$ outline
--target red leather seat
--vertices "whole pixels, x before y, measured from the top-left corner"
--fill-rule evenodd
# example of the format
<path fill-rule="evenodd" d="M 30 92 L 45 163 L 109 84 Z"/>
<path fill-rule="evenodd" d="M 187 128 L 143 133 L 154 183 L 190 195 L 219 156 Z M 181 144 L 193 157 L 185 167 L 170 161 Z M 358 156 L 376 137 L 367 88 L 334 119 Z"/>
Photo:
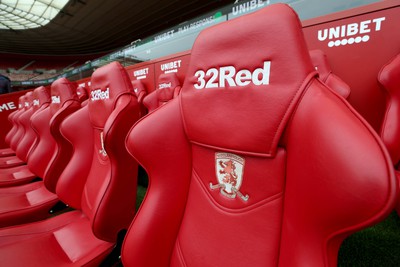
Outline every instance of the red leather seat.
<path fill-rule="evenodd" d="M 0 256 L 2 265 L 7 266 L 98 266 L 107 256 L 114 247 L 118 237 L 123 235 L 124 231 L 129 225 L 135 213 L 136 183 L 137 163 L 129 156 L 125 146 L 125 137 L 135 121 L 139 118 L 139 107 L 126 71 L 119 63 L 115 62 L 97 69 L 93 74 L 91 80 L 91 99 L 88 105 L 72 115 L 85 116 L 84 111 L 89 119 L 88 127 L 76 125 L 69 127 L 74 120 L 66 119 L 62 126 L 62 132 L 72 143 L 77 139 L 94 143 L 89 157 L 82 156 L 81 160 L 86 168 L 88 174 L 85 184 L 79 188 L 68 186 L 57 186 L 57 195 L 67 204 L 78 203 L 75 211 L 67 212 L 43 221 L 0 229 Z M 74 145 L 74 149 L 82 152 L 87 151 L 87 146 Z M 71 160 L 65 171 L 73 171 L 74 165 Z M 82 192 L 77 203 L 75 191 Z M 59 183 L 72 181 L 63 181 L 61 176 Z"/>
<path fill-rule="evenodd" d="M 380 131 L 380 135 L 390 154 L 393 163 L 397 171 L 396 173 L 400 181 L 399 163 L 400 165 L 400 93 L 400 54 L 382 67 L 378 75 L 378 81 L 386 93 L 386 111 L 382 123 Z M 400 201 L 399 199 L 396 209 L 398 214 L 400 214 Z"/>
<path fill-rule="evenodd" d="M 27 110 L 27 106 L 30 104 L 27 101 L 27 93 L 20 98 L 20 99 L 22 106 L 21 110 L 14 120 L 15 120 L 16 126 L 17 127 L 15 132 L 8 140 L 6 135 L 6 142 L 9 143 L 11 149 L 15 151 L 17 145 L 19 140 L 22 136 L 23 132 L 22 131 L 22 127 L 20 123 L 20 116 Z"/>
<path fill-rule="evenodd" d="M 55 194 L 57 182 L 61 174 L 71 157 L 73 149 L 71 145 L 60 133 L 60 125 L 64 120 L 68 116 L 80 108 L 80 104 L 76 94 L 76 85 L 65 78 L 62 78 L 55 81 L 51 86 L 51 96 L 52 102 L 49 106 L 42 109 L 32 117 L 32 126 L 35 131 L 39 133 L 38 141 L 34 149 L 30 154 L 28 160 L 28 166 L 19 170 L 20 179 L 24 179 L 22 173 L 28 175 L 34 173 L 33 177 L 39 177 L 44 180 L 28 184 L 0 189 L 0 227 L 30 222 L 46 218 L 52 215 L 50 211 L 59 200 Z M 50 102 L 50 94 L 47 93 L 47 97 Z M 15 173 L 10 173 L 11 177 L 15 176 Z M 32 165 L 34 161 L 38 164 Z"/>
<path fill-rule="evenodd" d="M 36 138 L 36 134 L 33 130 L 31 126 L 31 117 L 39 110 L 44 108 L 48 106 L 49 102 L 47 89 L 42 86 L 37 88 L 32 92 L 28 92 L 26 95 L 28 101 L 26 101 L 26 106 L 27 108 L 24 113 L 19 117 L 19 121 L 21 126 L 21 136 L 15 148 L 16 154 L 15 156 L 4 157 L 0 158 L 0 169 L 8 168 L 16 166 L 25 165 L 27 160 L 28 154 L 31 149 L 35 144 Z M 39 90 L 44 91 L 43 95 L 47 94 L 43 99 L 39 99 L 40 95 Z M 46 102 L 40 103 L 40 100 L 45 100 Z"/>
<path fill-rule="evenodd" d="M 37 87 L 33 92 L 33 101 L 35 104 L 28 110 L 24 114 L 20 116 L 24 126 L 24 134 L 18 144 L 16 151 L 18 156 L 25 162 L 27 161 L 29 153 L 34 150 L 38 142 L 38 138 L 36 133 L 31 126 L 31 120 L 38 114 L 49 106 L 50 102 L 50 94 L 45 87 Z M 37 176 L 29 170 L 28 166 L 24 165 L 19 166 L 4 168 L 0 169 L 0 187 L 5 187 L 14 186 L 30 182 L 36 178 Z M 30 120 L 28 121 L 23 121 L 25 120 Z"/>
<path fill-rule="evenodd" d="M 396 180 L 387 152 L 374 131 L 344 99 L 330 90 L 319 80 L 311 62 L 298 17 L 288 5 L 274 4 L 248 15 L 208 28 L 200 33 L 191 51 L 191 59 L 183 88 L 179 96 L 138 122 L 127 136 L 127 147 L 131 154 L 149 173 L 149 187 L 145 198 L 127 233 L 122 250 L 123 266 L 228 266 L 232 267 L 257 266 L 336 266 L 338 249 L 343 239 L 354 232 L 383 220 L 393 209 L 397 193 Z"/>
<path fill-rule="evenodd" d="M 89 89 L 84 86 L 80 85 L 82 86 L 78 86 L 77 89 L 76 89 L 79 100 L 80 101 L 82 106 L 83 106 L 87 105 L 88 101 L 88 91 Z"/>
<path fill-rule="evenodd" d="M 24 107 L 23 103 L 24 97 L 25 96 L 20 96 L 19 98 L 18 105 L 18 109 L 10 114 L 8 117 L 9 121 L 10 121 L 12 126 L 10 130 L 7 134 L 5 138 L 5 140 L 6 144 L 10 145 L 11 138 L 13 137 L 18 130 L 19 125 L 17 122 L 18 117 L 23 113 Z M 15 151 L 9 147 L 7 148 L 0 149 L 0 157 L 14 156 L 15 155 Z"/>
<path fill-rule="evenodd" d="M 33 91 L 33 96 L 32 105 L 29 112 L 27 111 L 22 117 L 26 117 L 20 119 L 27 121 L 22 123 L 25 129 L 25 133 L 19 142 L 16 149 L 16 153 L 17 157 L 21 159 L 22 161 L 26 163 L 28 158 L 29 153 L 36 144 L 37 139 L 37 135 L 33 129 L 31 125 L 31 120 L 35 115 L 37 113 L 46 108 L 50 105 L 50 94 L 47 88 L 42 86 L 37 88 Z"/>
<path fill-rule="evenodd" d="M 30 118 L 33 114 L 33 92 L 29 92 L 25 94 L 24 107 L 24 112 L 18 118 L 18 122 L 19 126 L 17 131 L 12 139 L 10 143 L 10 146 L 15 152 L 20 144 L 24 137 L 30 122 Z M 16 155 L 17 156 L 9 156 L 0 158 L 0 169 L 23 165 L 27 163 Z"/>
<path fill-rule="evenodd" d="M 143 102 L 149 113 L 152 112 L 172 99 L 178 96 L 181 90 L 181 86 L 178 78 L 175 73 L 169 73 L 165 74 L 161 74 L 158 79 L 158 82 L 156 90 L 149 94 L 144 98 Z"/>
<path fill-rule="evenodd" d="M 147 94 L 147 91 L 144 85 L 141 81 L 142 80 L 133 80 L 132 83 L 133 89 L 135 94 L 136 94 L 140 108 L 141 117 L 147 114 L 147 109 L 144 105 L 143 101 Z"/>
<path fill-rule="evenodd" d="M 333 73 L 327 58 L 326 54 L 321 50 L 310 50 L 310 56 L 312 61 L 317 71 L 322 82 L 324 82 L 327 86 L 340 95 L 346 99 L 350 96 L 351 90 L 348 84 L 343 81 L 343 80 Z"/>

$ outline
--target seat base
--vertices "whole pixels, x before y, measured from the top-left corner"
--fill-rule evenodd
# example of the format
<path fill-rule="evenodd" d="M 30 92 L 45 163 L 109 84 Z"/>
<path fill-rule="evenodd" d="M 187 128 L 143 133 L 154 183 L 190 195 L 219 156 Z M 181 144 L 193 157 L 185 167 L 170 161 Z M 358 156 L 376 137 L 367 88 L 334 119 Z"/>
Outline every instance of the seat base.
<path fill-rule="evenodd" d="M 0 188 L 0 227 L 12 226 L 17 224 L 28 223 L 49 218 L 52 214 L 50 211 L 57 202 L 59 201 L 57 196 L 46 189 L 43 182 L 39 181 L 34 183 L 8 188 Z"/>
<path fill-rule="evenodd" d="M 5 149 L 0 149 L 0 157 L 5 157 L 14 156 L 16 155 L 14 150 L 13 150 L 10 148 L 3 148 Z"/>
<path fill-rule="evenodd" d="M 4 169 L 0 169 L 0 188 L 5 187 L 15 186 L 25 184 L 30 182 L 37 178 L 37 176 L 30 171 L 27 165 L 21 165 L 23 166 L 18 166 L 10 168 Z"/>
<path fill-rule="evenodd" d="M 1 157 L 0 160 L 0 169 L 9 168 L 17 166 L 25 165 L 27 163 L 25 162 L 16 156 L 9 156 L 7 157 Z"/>
<path fill-rule="evenodd" d="M 80 211 L 71 211 L 43 221 L 0 229 L 0 257 L 4 266 L 32 266 L 32 262 L 37 266 L 98 266 L 111 251 L 114 244 L 97 239 L 94 235 L 88 218 Z"/>

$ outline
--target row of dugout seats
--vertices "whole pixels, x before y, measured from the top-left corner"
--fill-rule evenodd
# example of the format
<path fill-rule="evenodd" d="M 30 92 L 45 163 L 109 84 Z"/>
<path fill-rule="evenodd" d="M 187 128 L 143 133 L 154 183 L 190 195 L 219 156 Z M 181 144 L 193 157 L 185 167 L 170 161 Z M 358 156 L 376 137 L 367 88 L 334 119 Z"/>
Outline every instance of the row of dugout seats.
<path fill-rule="evenodd" d="M 297 14 L 287 5 L 275 4 L 254 13 L 204 30 L 197 39 L 192 49 L 190 62 L 183 86 L 174 75 L 160 75 L 157 90 L 148 94 L 140 80 L 131 82 L 125 69 L 117 62 L 99 68 L 92 75 L 90 88 L 80 87 L 64 78 L 57 79 L 49 90 L 41 86 L 19 98 L 20 108 L 9 116 L 13 126 L 5 140 L 11 147 L 0 151 L 0 260 L 3 266 L 115 266 L 121 256 L 123 266 L 189 266 L 335 266 L 341 241 L 353 233 L 383 220 L 394 209 L 399 192 L 393 162 L 398 163 L 397 132 L 391 125 L 397 113 L 396 89 L 400 77 L 398 57 L 382 69 L 378 79 L 391 95 L 387 114 L 380 137 L 345 100 L 350 95 L 350 88 L 331 71 L 325 55 L 320 51 L 308 51 Z M 138 166 L 142 167 L 149 175 L 149 186 L 142 204 L 137 212 L 135 208 Z"/>

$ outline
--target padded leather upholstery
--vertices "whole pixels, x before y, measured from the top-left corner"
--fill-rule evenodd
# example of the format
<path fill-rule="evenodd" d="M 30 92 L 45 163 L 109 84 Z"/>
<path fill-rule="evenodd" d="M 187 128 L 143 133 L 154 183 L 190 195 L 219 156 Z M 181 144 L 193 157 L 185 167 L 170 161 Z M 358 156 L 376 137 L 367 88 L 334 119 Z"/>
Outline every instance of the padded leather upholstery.
<path fill-rule="evenodd" d="M 93 130 L 94 149 L 90 172 L 84 190 L 82 198 L 82 210 L 92 222 L 93 232 L 98 238 L 112 242 L 115 242 L 117 234 L 121 229 L 127 229 L 133 217 L 135 207 L 138 165 L 129 155 L 125 146 L 125 138 L 130 128 L 139 118 L 139 108 L 136 97 L 133 93 L 132 85 L 126 70 L 116 61 L 94 71 L 91 81 L 91 97 L 88 105 L 90 120 Z M 101 96 L 98 99 L 92 95 Z"/>
<path fill-rule="evenodd" d="M 87 105 L 82 108 L 71 115 L 63 121 L 60 127 L 60 131 L 64 138 L 70 142 L 75 148 L 71 157 L 67 165 L 59 177 L 56 187 L 56 192 L 60 200 L 67 203 L 71 208 L 80 209 L 81 205 L 81 199 L 83 187 L 85 183 L 89 173 L 93 155 L 93 147 L 94 145 L 93 138 L 89 138 L 94 134 L 90 123 L 89 112 Z"/>
<path fill-rule="evenodd" d="M 302 33 L 301 25 L 295 12 L 287 5 L 275 4 L 253 13 L 209 28 L 201 32 L 194 44 L 184 85 L 179 96 L 138 122 L 132 129 L 127 138 L 128 150 L 146 170 L 149 175 L 149 187 L 144 201 L 132 223 L 123 244 L 122 259 L 124 266 L 336 266 L 338 249 L 343 239 L 354 232 L 382 220 L 392 211 L 397 191 L 396 180 L 386 151 L 374 131 L 343 98 L 332 92 L 317 78 Z"/>
<path fill-rule="evenodd" d="M 10 141 L 10 147 L 15 151 L 17 147 L 19 141 L 20 141 L 24 134 L 24 128 L 21 121 L 22 117 L 29 108 L 31 104 L 32 100 L 32 96 L 33 96 L 32 92 L 27 92 L 23 97 L 23 108 L 21 114 L 17 119 L 18 128 L 17 131 Z"/>
<path fill-rule="evenodd" d="M 71 157 L 72 149 L 71 145 L 63 138 L 59 130 L 60 124 L 65 118 L 80 108 L 80 104 L 77 97 L 75 83 L 72 83 L 65 78 L 60 78 L 53 82 L 51 88 L 51 92 L 52 102 L 49 107 L 36 115 L 32 121 L 32 126 L 39 135 L 40 139 L 34 151 L 29 155 L 28 162 L 29 169 L 39 177 L 43 178 L 48 190 L 55 193 L 55 187 L 60 174 Z"/>
<path fill-rule="evenodd" d="M 52 98 L 56 97 L 60 97 L 60 102 L 53 101 L 49 108 L 52 116 L 51 118 L 49 127 L 52 139 L 56 146 L 48 165 L 46 166 L 44 176 L 39 176 L 44 178 L 44 182 L 47 189 L 52 192 L 55 193 L 57 181 L 65 167 L 68 163 L 73 152 L 73 147 L 62 135 L 60 131 L 60 125 L 67 117 L 81 108 L 81 104 L 76 93 L 76 83 L 70 81 L 65 78 L 61 78 L 52 83 L 51 90 Z"/>
<path fill-rule="evenodd" d="M 19 122 L 20 126 L 18 134 L 18 142 L 13 145 L 16 152 L 16 156 L 12 156 L 4 157 L 0 158 L 0 169 L 8 168 L 22 165 L 26 164 L 27 154 L 32 146 L 35 140 L 36 135 L 31 131 L 30 120 L 32 116 L 37 110 L 37 105 L 34 105 L 35 98 L 32 92 L 28 92 L 26 95 L 25 109 L 24 113 L 19 116 Z"/>
<path fill-rule="evenodd" d="M 145 97 L 143 102 L 150 113 L 155 110 L 159 107 L 165 104 L 172 99 L 178 96 L 181 90 L 181 86 L 176 73 L 169 73 L 165 74 L 161 74 L 158 79 L 157 89 Z"/>
<path fill-rule="evenodd" d="M 84 86 L 78 86 L 76 90 L 79 101 L 80 101 L 82 106 L 84 106 L 88 103 L 87 99 L 88 101 L 88 91 L 89 89 Z"/>
<path fill-rule="evenodd" d="M 133 90 L 137 97 L 139 103 L 142 103 L 144 97 L 146 96 L 147 92 L 147 91 L 144 85 L 141 81 L 142 80 L 133 80 L 132 82 Z"/>
<path fill-rule="evenodd" d="M 18 105 L 18 109 L 10 114 L 8 117 L 9 121 L 11 122 L 12 126 L 10 130 L 7 134 L 5 138 L 5 140 L 6 144 L 10 145 L 11 138 L 14 136 L 18 129 L 19 125 L 17 122 L 18 118 L 23 112 L 23 106 L 24 108 L 23 101 L 23 95 L 19 97 Z M 11 156 L 15 155 L 15 151 L 13 149 L 9 147 L 9 148 L 0 149 L 0 157 Z"/>
<path fill-rule="evenodd" d="M 400 54 L 382 67 L 378 75 L 378 80 L 382 87 L 386 93 L 386 112 L 384 116 L 380 132 L 380 135 L 388 150 L 394 164 L 398 165 L 400 158 L 400 89 Z"/>
<path fill-rule="evenodd" d="M 140 106 L 141 117 L 147 114 L 147 109 L 144 105 L 143 101 L 147 94 L 147 91 L 144 85 L 141 81 L 142 80 L 133 80 L 132 83 L 133 89 L 135 94 L 136 94 L 138 102 Z"/>
<path fill-rule="evenodd" d="M 30 110 L 25 111 L 27 116 L 21 116 L 23 121 L 25 119 L 30 120 L 24 123 L 26 128 L 24 136 L 21 139 L 17 147 L 17 155 L 26 162 L 29 153 L 35 149 L 37 142 L 38 138 L 36 133 L 31 126 L 30 121 L 35 117 L 37 113 L 45 109 L 49 106 L 50 99 L 50 95 L 48 91 L 45 87 L 37 87 L 33 92 L 33 104 Z M 33 180 L 36 176 L 30 171 L 26 165 L 21 166 L 0 169 L 0 187 L 13 186 L 22 184 L 27 183 Z M 11 157 L 8 157 L 8 161 L 12 161 Z"/>
<path fill-rule="evenodd" d="M 337 93 L 346 99 L 350 96 L 351 90 L 348 84 L 343 81 L 343 80 L 333 73 L 327 58 L 326 54 L 321 50 L 310 50 L 310 56 L 312 61 L 315 67 L 319 74 L 319 78 L 330 88 Z"/>
<path fill-rule="evenodd" d="M 399 164 L 400 158 L 400 108 L 400 54 L 399 54 L 382 67 L 378 75 L 378 80 L 382 87 L 386 93 L 386 111 L 381 126 L 380 135 L 389 152 L 393 163 L 397 169 L 396 174 L 400 182 Z M 396 208 L 398 214 L 400 214 L 400 197 L 399 199 Z"/>
<path fill-rule="evenodd" d="M 70 143 L 63 138 L 59 132 L 59 124 L 71 113 L 80 108 L 80 104 L 77 99 L 75 85 L 64 78 L 56 80 L 52 85 L 51 90 L 52 96 L 58 98 L 50 104 L 50 94 L 44 87 L 36 89 L 33 93 L 44 94 L 39 102 L 46 103 L 31 118 L 35 125 L 45 127 L 39 129 L 38 133 L 44 133 L 38 137 L 39 141 L 32 151 L 33 155 L 42 155 L 48 158 L 48 162 L 41 162 L 42 165 L 32 171 L 45 171 L 45 176 L 36 175 L 45 181 L 39 181 L 32 184 L 19 186 L 15 189 L 6 189 L 0 190 L 0 227 L 36 221 L 50 216 L 49 210 L 57 203 L 58 199 L 55 194 L 55 185 L 61 173 L 68 162 L 72 152 L 72 147 Z M 27 180 L 32 174 L 26 165 L 17 172 L 12 172 L 11 176 L 19 175 L 21 180 Z M 36 158 L 30 156 L 28 162 L 32 164 L 31 160 Z M 43 146 L 43 141 L 49 144 L 47 147 Z M 44 148 L 49 150 L 37 151 Z M 57 145 L 52 146 L 53 143 Z M 42 154 L 44 152 L 49 154 Z"/>
<path fill-rule="evenodd" d="M 96 95 L 87 105 L 67 118 L 61 125 L 62 134 L 74 145 L 75 149 L 74 155 L 60 178 L 57 188 L 57 193 L 64 202 L 76 207 L 75 211 L 65 213 L 43 221 L 0 229 L 0 256 L 2 264 L 6 266 L 99 266 L 102 261 L 113 248 L 117 238 L 117 233 L 127 228 L 135 212 L 136 184 L 137 163 L 131 158 L 126 150 L 124 141 L 128 131 L 139 116 L 139 107 L 126 71 L 120 64 L 115 62 L 97 69 L 92 75 L 91 84 L 91 96 Z M 79 119 L 88 119 L 88 124 L 77 123 Z M 80 190 L 82 200 L 78 204 L 76 198 Z M 87 178 L 82 186 L 79 181 L 70 181 L 75 179 L 79 180 Z M 83 178 L 80 172 L 86 170 L 88 176 Z M 74 176 L 75 167 L 79 169 L 80 175 Z M 86 142 L 93 145 L 89 151 Z"/>
<path fill-rule="evenodd" d="M 25 162 L 27 162 L 28 154 L 32 148 L 35 144 L 37 139 L 37 135 L 36 134 L 31 126 L 31 118 L 38 112 L 48 107 L 50 103 L 50 94 L 47 88 L 42 86 L 37 88 L 33 92 L 33 101 L 32 106 L 30 112 L 32 115 L 27 118 L 29 120 L 24 125 L 25 129 L 25 133 L 18 145 L 16 151 L 16 155 Z M 27 114 L 28 112 L 24 113 Z"/>

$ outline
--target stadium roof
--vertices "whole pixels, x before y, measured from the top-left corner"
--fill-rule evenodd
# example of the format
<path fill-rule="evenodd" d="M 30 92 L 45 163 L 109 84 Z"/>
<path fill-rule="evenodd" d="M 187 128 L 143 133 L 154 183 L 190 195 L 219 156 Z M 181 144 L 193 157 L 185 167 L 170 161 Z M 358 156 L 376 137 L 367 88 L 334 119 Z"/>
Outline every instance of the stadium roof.
<path fill-rule="evenodd" d="M 234 2 L 223 0 L 212 1 L 202 0 L 170 0 L 166 1 L 156 0 L 143 1 L 132 0 L 1 0 L 0 5 L 0 53 L 9 53 L 39 55 L 79 55 L 103 53 L 109 52 L 126 45 L 137 39 L 146 37 L 157 32 L 168 28 L 206 12 Z"/>
<path fill-rule="evenodd" d="M 45 25 L 51 21 L 61 10 L 68 2 L 68 0 L 17 0 L 19 1 L 11 0 L 4 0 L 0 2 L 0 29 L 21 30 L 41 27 Z"/>

